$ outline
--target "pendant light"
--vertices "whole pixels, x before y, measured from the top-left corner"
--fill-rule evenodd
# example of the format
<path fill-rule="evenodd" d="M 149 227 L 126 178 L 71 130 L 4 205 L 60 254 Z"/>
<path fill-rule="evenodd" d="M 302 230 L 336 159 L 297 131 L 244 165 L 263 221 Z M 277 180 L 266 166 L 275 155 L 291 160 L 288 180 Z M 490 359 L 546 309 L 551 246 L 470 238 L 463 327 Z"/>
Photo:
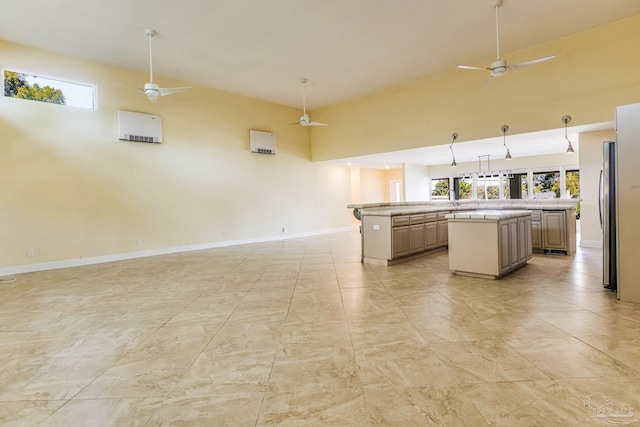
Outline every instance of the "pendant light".
<path fill-rule="evenodd" d="M 508 125 L 503 125 L 501 128 L 502 133 L 503 131 L 503 144 L 506 150 L 506 154 L 505 159 L 507 160 L 511 160 L 512 158 L 510 151 L 506 144 L 506 133 L 509 129 L 509 127 Z"/>
<path fill-rule="evenodd" d="M 450 145 L 450 148 L 452 156 L 452 160 L 451 167 L 457 167 L 457 163 L 456 162 L 454 153 L 452 148 L 454 141 L 458 138 L 458 134 L 454 132 L 452 135 L 452 141 Z"/>
<path fill-rule="evenodd" d="M 568 154 L 573 154 L 574 150 L 570 141 L 567 135 L 567 125 L 571 120 L 571 116 L 567 115 L 564 115 L 561 119 L 565 126 L 565 138 L 568 142 L 568 146 L 566 152 Z"/>

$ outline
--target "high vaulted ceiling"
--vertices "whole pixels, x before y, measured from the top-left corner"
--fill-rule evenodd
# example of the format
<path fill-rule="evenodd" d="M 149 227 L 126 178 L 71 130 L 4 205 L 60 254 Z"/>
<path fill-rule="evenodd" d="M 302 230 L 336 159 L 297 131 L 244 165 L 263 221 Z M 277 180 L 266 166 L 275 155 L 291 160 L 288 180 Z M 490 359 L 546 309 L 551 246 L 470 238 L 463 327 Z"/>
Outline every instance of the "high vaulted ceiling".
<path fill-rule="evenodd" d="M 148 43 L 144 28 L 157 30 L 154 40 L 154 74 L 161 85 L 163 76 L 295 107 L 301 106 L 300 78 L 308 77 L 307 108 L 316 109 L 430 74 L 451 70 L 461 64 L 486 66 L 495 56 L 495 15 L 491 0 L 110 0 L 0 0 L 0 39 L 73 56 L 144 71 L 148 69 Z M 508 60 L 510 52 L 640 13 L 640 0 L 504 0 L 500 15 L 502 57 Z"/>
<path fill-rule="evenodd" d="M 148 40 L 144 30 L 150 28 L 158 32 L 153 40 L 154 81 L 162 85 L 166 77 L 294 107 L 302 107 L 301 78 L 307 78 L 306 101 L 308 110 L 321 108 L 431 74 L 449 71 L 471 73 L 480 71 L 456 70 L 457 65 L 487 66 L 496 57 L 495 0 L 93 0 L 0 0 L 0 39 L 71 56 L 148 72 Z M 640 14 L 640 0 L 504 0 L 500 10 L 500 36 L 501 58 L 510 61 L 510 53 L 600 25 Z M 340 160 L 368 167 L 396 167 L 402 163 L 447 164 L 451 161 L 449 144 Z M 560 122 L 558 129 L 523 135 L 508 135 L 512 154 L 519 157 L 562 152 L 566 150 Z M 475 161 L 482 154 L 503 155 L 502 137 L 456 144 L 458 162 Z M 601 123 L 569 129 L 569 137 L 578 150 L 577 132 L 611 127 Z M 16 66 L 3 63 L 0 54 L 0 67 Z M 19 70 L 33 73 L 41 70 Z"/>

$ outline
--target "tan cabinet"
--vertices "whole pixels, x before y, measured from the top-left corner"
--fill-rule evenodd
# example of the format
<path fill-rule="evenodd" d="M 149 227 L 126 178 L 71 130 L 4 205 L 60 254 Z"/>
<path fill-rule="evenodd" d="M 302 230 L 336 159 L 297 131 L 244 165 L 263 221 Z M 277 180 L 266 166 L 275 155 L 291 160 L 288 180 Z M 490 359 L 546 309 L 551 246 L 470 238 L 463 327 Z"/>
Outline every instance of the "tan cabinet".
<path fill-rule="evenodd" d="M 412 208 L 410 212 L 375 215 L 369 214 L 362 215 L 362 258 L 363 262 L 381 265 L 389 265 L 391 261 L 402 262 L 398 259 L 430 251 L 441 250 L 449 248 L 450 235 L 449 222 L 446 216 L 450 211 L 422 211 Z M 527 214 L 525 219 L 511 225 L 512 230 L 506 234 L 519 236 L 518 244 L 502 243 L 500 249 L 506 252 L 500 254 L 509 265 L 520 263 L 531 257 L 532 249 L 543 251 L 563 252 L 569 255 L 574 254 L 576 245 L 575 226 L 575 210 L 546 210 L 542 208 L 531 210 L 531 219 Z M 498 240 L 494 240 L 496 254 L 498 252 Z"/>
<path fill-rule="evenodd" d="M 542 239 L 542 210 L 531 210 L 531 240 L 532 248 L 539 250 L 543 248 Z"/>
<path fill-rule="evenodd" d="M 531 258 L 532 254 L 532 246 L 531 242 L 532 238 L 532 220 L 528 217 L 523 218 L 518 218 L 519 251 L 519 258 L 521 262 Z"/>
<path fill-rule="evenodd" d="M 438 221 L 437 226 L 438 231 L 437 236 L 438 234 L 437 241 L 437 246 L 440 247 L 447 246 L 448 242 L 448 224 L 446 220 L 442 221 Z"/>
<path fill-rule="evenodd" d="M 445 216 L 450 212 L 438 212 L 437 217 L 438 226 L 437 241 L 438 241 L 437 246 L 440 247 L 444 247 L 448 245 L 448 222 Z"/>
<path fill-rule="evenodd" d="M 500 271 L 503 274 L 514 269 L 523 264 L 532 257 L 531 240 L 531 222 L 529 217 L 520 217 L 506 220 L 502 220 L 498 223 Z"/>
<path fill-rule="evenodd" d="M 542 221 L 531 221 L 531 237 L 532 249 L 543 249 L 542 242 Z"/>
<path fill-rule="evenodd" d="M 429 250 L 434 249 L 438 247 L 438 223 L 435 221 L 429 223 L 425 223 L 424 227 L 425 241 L 425 249 Z"/>
<path fill-rule="evenodd" d="M 510 260 L 511 256 L 511 252 L 510 229 L 508 220 L 498 221 L 498 240 L 499 262 L 499 267 L 500 275 L 504 274 L 511 269 L 511 264 Z"/>
<path fill-rule="evenodd" d="M 397 258 L 402 256 L 409 255 L 410 251 L 410 228 L 407 224 L 407 226 L 392 227 L 392 258 Z"/>
<path fill-rule="evenodd" d="M 495 218 L 495 214 L 491 213 L 487 215 L 494 218 L 478 218 L 452 217 L 449 221 L 449 233 L 450 237 L 449 252 L 449 268 L 458 274 L 485 277 L 498 278 L 524 265 L 532 257 L 530 233 L 530 222 L 528 213 L 521 214 L 514 211 L 501 214 L 502 218 Z"/>
<path fill-rule="evenodd" d="M 549 250 L 566 250 L 566 230 L 565 211 L 543 211 L 543 248 Z"/>
<path fill-rule="evenodd" d="M 411 225 L 410 228 L 410 253 L 412 254 L 424 251 L 425 249 L 425 239 L 424 224 L 420 223 L 421 224 Z"/>

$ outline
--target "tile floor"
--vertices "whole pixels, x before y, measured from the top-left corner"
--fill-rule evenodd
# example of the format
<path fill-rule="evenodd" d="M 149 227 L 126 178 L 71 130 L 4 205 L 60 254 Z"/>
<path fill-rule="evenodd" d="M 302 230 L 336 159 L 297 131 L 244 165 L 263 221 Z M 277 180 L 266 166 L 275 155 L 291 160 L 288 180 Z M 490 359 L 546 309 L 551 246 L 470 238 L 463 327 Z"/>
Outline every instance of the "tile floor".
<path fill-rule="evenodd" d="M 622 303 L 600 286 L 601 250 L 581 248 L 575 256 L 537 255 L 525 267 L 497 281 L 454 276 L 449 271 L 446 251 L 390 267 L 363 266 L 359 261 L 360 235 L 355 232 L 186 253 L 19 275 L 15 282 L 0 284 L 0 426 L 135 426 L 154 425 L 243 426 L 355 425 L 360 426 L 593 426 L 640 420 L 640 306 Z M 624 417 L 598 416 L 597 408 L 608 402 L 628 408 Z"/>

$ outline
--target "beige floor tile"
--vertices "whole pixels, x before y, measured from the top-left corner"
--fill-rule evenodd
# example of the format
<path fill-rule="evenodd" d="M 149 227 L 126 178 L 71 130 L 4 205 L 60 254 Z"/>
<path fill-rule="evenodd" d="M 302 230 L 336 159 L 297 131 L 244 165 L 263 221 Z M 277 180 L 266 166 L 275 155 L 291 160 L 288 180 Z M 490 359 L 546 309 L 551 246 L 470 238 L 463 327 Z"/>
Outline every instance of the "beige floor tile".
<path fill-rule="evenodd" d="M 489 425 L 522 427 L 529 426 L 587 426 L 591 424 L 588 420 L 590 412 L 579 398 L 567 392 L 566 388 L 553 381 L 526 381 L 522 382 L 505 382 L 476 384 L 473 389 L 466 392 L 465 396 L 482 415 Z"/>
<path fill-rule="evenodd" d="M 370 387 L 365 389 L 365 395 L 370 416 L 370 426 L 413 426 L 417 427 L 428 426 L 488 426 L 489 424 L 462 391 L 466 387 L 457 385 L 443 386 L 435 385 L 418 388 L 380 387 Z"/>
<path fill-rule="evenodd" d="M 149 399 L 138 398 L 136 399 L 105 399 L 73 400 L 68 402 L 39 425 L 43 427 L 74 426 L 111 426 L 115 427 L 122 426 L 141 426 L 148 425 L 148 421 L 162 402 L 162 399 L 149 398 Z"/>
<path fill-rule="evenodd" d="M 33 426 L 38 425 L 53 413 L 67 401 L 29 400 L 30 401 L 0 402 L 0 424 L 4 427 L 16 427 Z"/>
<path fill-rule="evenodd" d="M 369 419 L 365 402 L 361 390 L 354 389 L 346 390 L 319 391 L 311 390 L 301 390 L 293 392 L 269 392 L 265 394 L 257 426 L 285 426 L 289 427 L 308 426 L 371 426 Z"/>
<path fill-rule="evenodd" d="M 601 286 L 601 250 L 581 248 L 572 257 L 536 254 L 526 266 L 496 281 L 458 276 L 449 272 L 446 250 L 389 267 L 360 264 L 360 234 L 356 231 L 229 247 L 18 275 L 16 281 L 0 286 L 0 425 L 145 425 L 424 426 L 515 426 L 596 425 L 593 408 L 608 401 L 627 409 L 640 407 L 640 306 L 620 302 Z"/>
<path fill-rule="evenodd" d="M 73 397 L 115 362 L 113 356 L 90 356 L 88 357 L 52 357 L 33 360 L 23 364 L 14 364 L 15 374 L 3 383 L 0 388 L 0 402 L 9 401 L 40 400 L 60 400 L 69 399 Z"/>
<path fill-rule="evenodd" d="M 495 340 L 488 341 L 472 341 L 445 343 L 432 343 L 429 348 L 450 368 L 454 370 L 456 374 L 470 382 L 494 382 L 550 379 L 541 370 L 519 354 L 503 341 Z"/>
<path fill-rule="evenodd" d="M 607 377 L 616 377 L 634 375 L 633 369 L 621 363 L 610 356 L 573 337 L 559 337 L 555 338 L 538 338 L 526 340 L 507 340 L 508 345 L 519 353 L 552 379 Z"/>
<path fill-rule="evenodd" d="M 204 426 L 231 426 L 244 427 L 255 426 L 264 394 L 260 392 L 253 393 L 229 393 L 217 395 L 197 396 L 198 397 L 184 396 L 169 398 L 163 401 L 153 413 L 145 425 L 150 426 L 179 425 Z"/>
<path fill-rule="evenodd" d="M 349 389 L 360 390 L 361 386 L 356 363 L 352 348 L 335 346 L 299 344 L 288 344 L 279 348 L 270 374 L 267 388 L 268 392 L 324 392 L 334 390 L 345 390 Z"/>

